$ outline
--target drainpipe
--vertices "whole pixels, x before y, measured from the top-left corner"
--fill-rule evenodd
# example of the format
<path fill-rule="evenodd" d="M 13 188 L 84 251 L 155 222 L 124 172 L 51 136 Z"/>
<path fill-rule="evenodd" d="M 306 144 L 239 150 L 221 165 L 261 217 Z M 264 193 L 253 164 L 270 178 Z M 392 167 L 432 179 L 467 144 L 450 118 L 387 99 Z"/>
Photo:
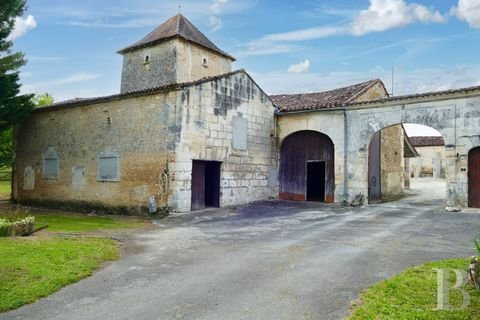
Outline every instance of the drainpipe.
<path fill-rule="evenodd" d="M 344 120 L 344 201 L 348 203 L 348 122 L 347 113 L 346 109 L 343 110 Z"/>

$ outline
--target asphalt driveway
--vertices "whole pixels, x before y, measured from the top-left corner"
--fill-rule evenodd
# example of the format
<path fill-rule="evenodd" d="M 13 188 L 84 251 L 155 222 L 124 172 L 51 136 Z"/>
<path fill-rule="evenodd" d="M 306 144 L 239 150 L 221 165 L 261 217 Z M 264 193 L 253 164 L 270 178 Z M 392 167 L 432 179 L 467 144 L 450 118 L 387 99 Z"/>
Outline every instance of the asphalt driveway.
<path fill-rule="evenodd" d="M 130 255 L 88 278 L 34 304 L 0 315 L 0 319 L 204 319 L 212 320 L 243 319 L 341 319 L 347 314 L 350 302 L 369 285 L 394 274 L 411 265 L 438 259 L 473 255 L 472 238 L 480 229 L 480 213 L 443 213 L 442 193 L 434 188 L 393 203 L 357 208 L 311 203 L 268 201 L 232 209 L 209 210 L 176 216 L 160 221 L 158 229 L 136 236 L 131 242 L 143 247 L 140 253 Z"/>

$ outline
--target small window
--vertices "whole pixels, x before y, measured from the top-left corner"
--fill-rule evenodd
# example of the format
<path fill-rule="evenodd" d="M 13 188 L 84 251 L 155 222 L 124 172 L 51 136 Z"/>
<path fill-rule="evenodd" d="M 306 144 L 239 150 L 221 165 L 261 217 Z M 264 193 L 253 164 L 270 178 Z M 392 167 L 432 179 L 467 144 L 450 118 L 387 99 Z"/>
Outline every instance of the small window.
<path fill-rule="evenodd" d="M 97 181 L 120 181 L 120 172 L 119 155 L 116 153 L 102 153 L 98 155 L 98 170 Z"/>
<path fill-rule="evenodd" d="M 59 160 L 58 155 L 54 148 L 48 148 L 46 152 L 44 152 L 43 157 L 43 178 L 55 180 L 58 179 L 59 173 Z"/>
<path fill-rule="evenodd" d="M 146 64 L 150 63 L 150 59 L 149 55 L 146 55 L 144 59 L 144 64 Z"/>
<path fill-rule="evenodd" d="M 205 56 L 202 60 L 203 66 L 208 66 L 208 60 Z"/>

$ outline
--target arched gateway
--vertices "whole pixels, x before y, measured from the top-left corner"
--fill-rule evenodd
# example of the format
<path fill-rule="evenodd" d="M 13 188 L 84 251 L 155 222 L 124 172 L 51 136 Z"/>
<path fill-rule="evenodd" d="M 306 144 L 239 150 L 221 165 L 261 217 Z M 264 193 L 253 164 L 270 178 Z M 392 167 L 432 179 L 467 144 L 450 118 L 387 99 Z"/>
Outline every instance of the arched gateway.
<path fill-rule="evenodd" d="M 285 138 L 281 146 L 280 159 L 280 198 L 285 200 L 334 202 L 334 190 L 335 186 L 334 175 L 334 146 L 332 141 L 327 135 L 314 131 L 307 130 L 294 133 Z"/>

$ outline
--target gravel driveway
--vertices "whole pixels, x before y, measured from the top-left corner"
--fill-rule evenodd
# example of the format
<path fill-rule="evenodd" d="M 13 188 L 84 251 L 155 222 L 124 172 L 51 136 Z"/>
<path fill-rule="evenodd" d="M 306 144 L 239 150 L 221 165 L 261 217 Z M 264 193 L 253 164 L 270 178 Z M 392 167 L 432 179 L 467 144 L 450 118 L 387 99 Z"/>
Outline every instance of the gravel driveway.
<path fill-rule="evenodd" d="M 174 216 L 158 222 L 158 228 L 135 237 L 132 244 L 143 247 L 140 253 L 130 255 L 88 278 L 35 303 L 1 315 L 0 319 L 192 319 L 224 320 L 231 319 L 342 319 L 348 312 L 350 302 L 369 285 L 394 274 L 411 265 L 438 259 L 473 255 L 472 238 L 480 229 L 480 213 L 444 213 L 441 199 L 444 193 L 432 180 L 429 188 L 396 202 L 359 208 L 343 207 L 339 205 L 277 201 L 267 201 L 233 209 L 216 209 Z"/>

